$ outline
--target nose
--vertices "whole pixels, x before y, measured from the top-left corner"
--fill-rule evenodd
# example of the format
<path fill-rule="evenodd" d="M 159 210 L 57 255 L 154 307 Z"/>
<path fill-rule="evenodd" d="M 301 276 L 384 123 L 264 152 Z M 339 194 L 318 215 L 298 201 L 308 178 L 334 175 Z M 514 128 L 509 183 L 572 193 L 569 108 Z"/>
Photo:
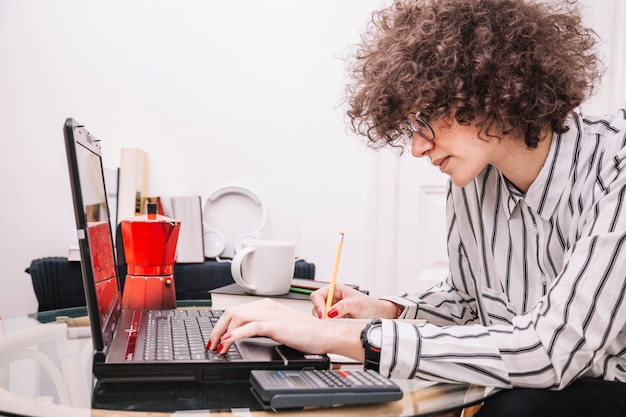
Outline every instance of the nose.
<path fill-rule="evenodd" d="M 414 132 L 413 132 L 412 136 L 411 153 L 414 157 L 419 158 L 423 157 L 428 155 L 434 146 L 434 141 L 430 141 L 424 138 L 420 135 Z"/>

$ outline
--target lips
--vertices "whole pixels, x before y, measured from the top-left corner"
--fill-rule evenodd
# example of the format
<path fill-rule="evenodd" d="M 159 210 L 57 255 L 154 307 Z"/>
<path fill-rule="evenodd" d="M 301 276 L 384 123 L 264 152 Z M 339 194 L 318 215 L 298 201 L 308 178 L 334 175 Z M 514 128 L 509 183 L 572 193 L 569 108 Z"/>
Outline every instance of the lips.
<path fill-rule="evenodd" d="M 440 171 L 443 172 L 444 172 L 450 158 L 449 156 L 446 157 L 437 159 L 433 161 L 432 160 L 432 164 L 438 167 L 439 167 Z"/>

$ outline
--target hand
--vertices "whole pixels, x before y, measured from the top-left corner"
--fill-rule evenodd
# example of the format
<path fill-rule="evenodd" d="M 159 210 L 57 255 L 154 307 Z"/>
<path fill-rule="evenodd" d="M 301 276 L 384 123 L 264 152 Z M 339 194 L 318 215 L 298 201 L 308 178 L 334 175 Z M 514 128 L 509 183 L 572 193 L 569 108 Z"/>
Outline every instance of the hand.
<path fill-rule="evenodd" d="M 336 283 L 331 306 L 328 312 L 328 318 L 387 318 L 396 319 L 396 307 L 394 303 L 386 300 L 381 300 L 367 295 L 355 289 L 340 283 Z M 325 286 L 317 290 L 311 294 L 310 299 L 313 304 L 313 315 L 323 319 L 326 315 L 326 300 L 328 296 L 329 286 Z"/>
<path fill-rule="evenodd" d="M 263 336 L 306 353 L 315 354 L 335 353 L 352 358 L 363 362 L 364 351 L 360 341 L 360 334 L 365 325 L 363 322 L 346 320 L 340 321 L 320 320 L 314 317 L 289 308 L 271 299 L 263 299 L 258 301 L 240 305 L 226 310 L 213 329 L 208 348 L 223 353 L 227 352 L 230 346 L 236 341 L 247 337 Z"/>

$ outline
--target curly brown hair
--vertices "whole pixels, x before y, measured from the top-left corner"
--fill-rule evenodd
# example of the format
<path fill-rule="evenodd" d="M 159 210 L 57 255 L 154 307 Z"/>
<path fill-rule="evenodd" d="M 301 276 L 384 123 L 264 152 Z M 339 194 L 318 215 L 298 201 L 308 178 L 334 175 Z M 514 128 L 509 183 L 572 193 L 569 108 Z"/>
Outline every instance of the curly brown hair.
<path fill-rule="evenodd" d="M 417 109 L 432 120 L 449 116 L 461 124 L 476 123 L 482 133 L 493 136 L 513 134 L 523 136 L 528 147 L 536 147 L 543 129 L 549 128 L 558 133 L 565 132 L 564 124 L 566 117 L 592 93 L 601 75 L 600 61 L 595 52 L 598 37 L 593 30 L 584 26 L 574 0 L 549 3 L 524 0 L 398 0 L 388 7 L 373 13 L 367 32 L 362 36 L 350 69 L 351 81 L 347 87 L 348 115 L 352 129 L 368 138 L 370 146 L 395 145 L 402 134 L 398 128 L 408 112 Z"/>

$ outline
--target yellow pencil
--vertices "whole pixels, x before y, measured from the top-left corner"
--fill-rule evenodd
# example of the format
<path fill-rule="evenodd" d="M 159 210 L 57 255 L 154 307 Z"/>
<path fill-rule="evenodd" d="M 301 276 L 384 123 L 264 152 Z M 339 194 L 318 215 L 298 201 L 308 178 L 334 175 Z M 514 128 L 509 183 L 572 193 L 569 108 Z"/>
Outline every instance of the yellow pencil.
<path fill-rule="evenodd" d="M 333 271 L 326 302 L 326 316 L 327 316 L 328 311 L 332 305 L 336 283 L 338 269 L 341 252 L 343 243 L 344 233 L 340 233 L 336 254 Z"/>

